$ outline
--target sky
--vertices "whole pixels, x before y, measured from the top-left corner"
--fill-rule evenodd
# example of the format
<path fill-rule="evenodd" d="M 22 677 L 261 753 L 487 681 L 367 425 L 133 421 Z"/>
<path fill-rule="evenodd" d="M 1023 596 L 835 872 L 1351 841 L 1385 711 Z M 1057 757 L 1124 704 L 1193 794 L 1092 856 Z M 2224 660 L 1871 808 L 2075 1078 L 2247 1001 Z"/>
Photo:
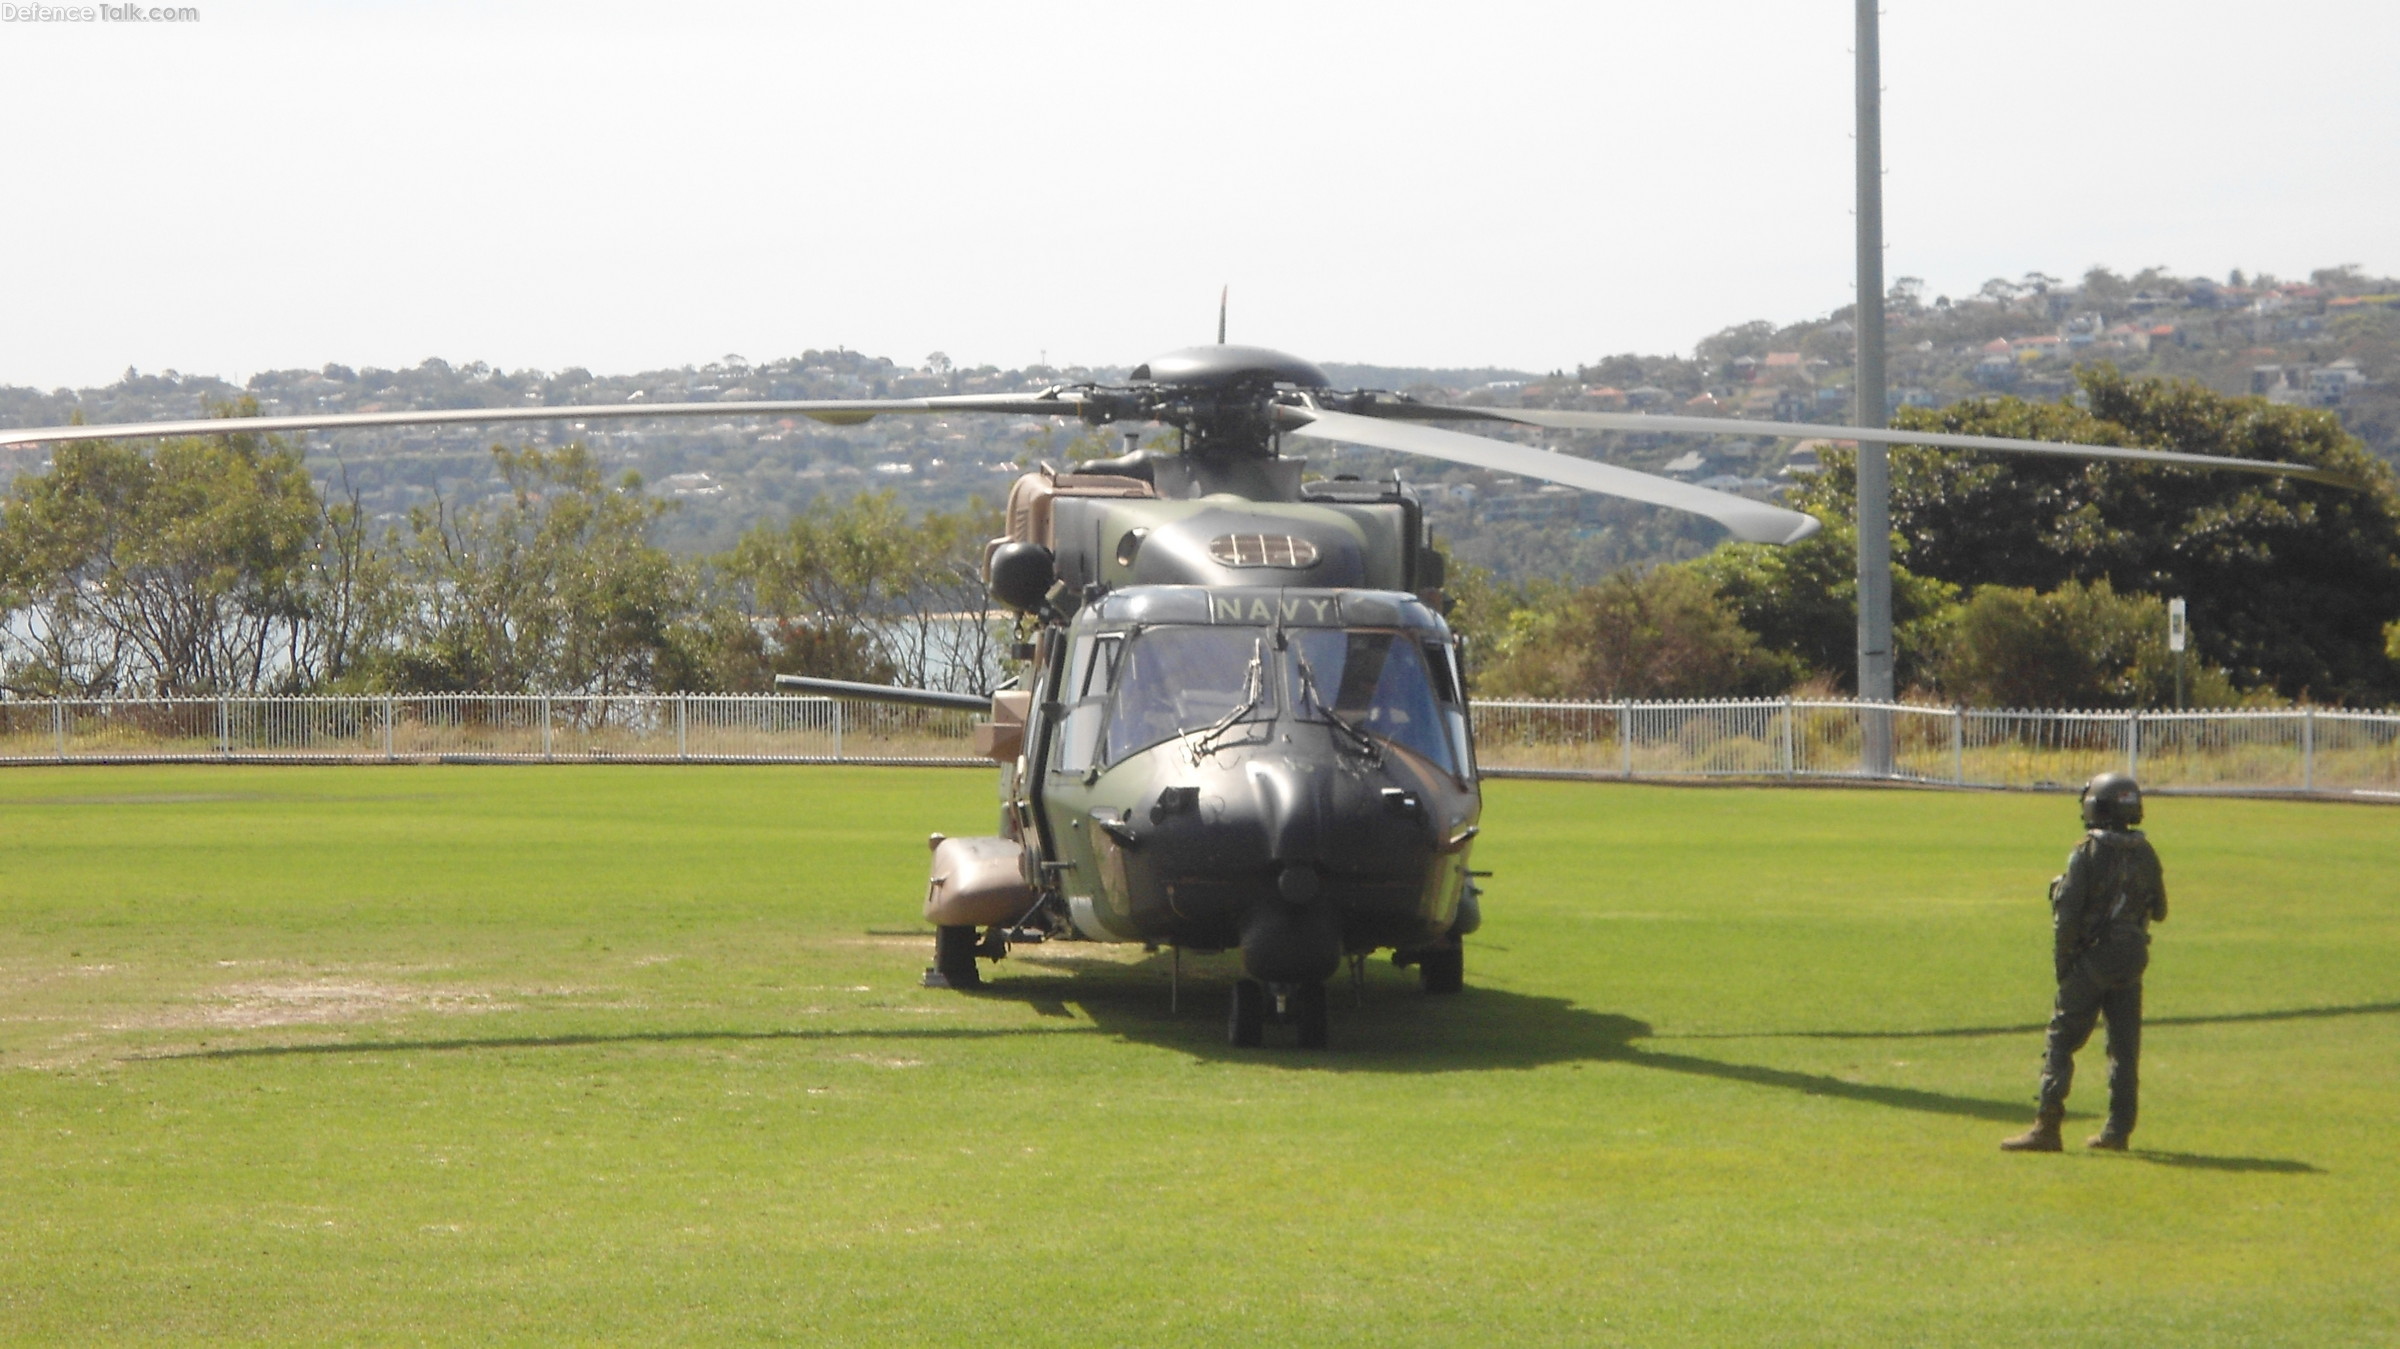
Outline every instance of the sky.
<path fill-rule="evenodd" d="M 1567 369 L 1617 351 L 1686 352 L 1707 332 L 1756 318 L 1793 322 L 1849 302 L 1852 285 L 1852 6 L 1833 0 L 1523 3 L 1009 3 L 675 4 L 198 0 L 192 22 L 41 21 L 11 0 L 0 11 L 0 126 L 11 180 L 0 228 L 0 385 L 106 384 L 127 367 L 244 377 L 265 368 L 452 362 L 615 372 L 844 346 L 914 364 L 939 349 L 961 364 L 1124 364 L 1213 335 L 1218 287 L 1231 285 L 1230 336 L 1332 362 Z M 1887 0 L 1882 22 L 1888 277 L 1921 276 L 1931 294 L 1968 294 L 1989 277 L 2163 265 L 2189 274 L 2400 268 L 2400 103 L 2388 86 L 2400 7 L 2360 0 Z"/>

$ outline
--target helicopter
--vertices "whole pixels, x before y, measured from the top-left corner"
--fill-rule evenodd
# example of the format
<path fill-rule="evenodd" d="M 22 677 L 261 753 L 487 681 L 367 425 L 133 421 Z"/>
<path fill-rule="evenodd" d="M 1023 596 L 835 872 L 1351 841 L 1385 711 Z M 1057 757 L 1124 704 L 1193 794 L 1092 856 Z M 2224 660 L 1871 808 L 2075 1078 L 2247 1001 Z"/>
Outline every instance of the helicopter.
<path fill-rule="evenodd" d="M 1286 441 L 1331 441 L 1491 469 L 1704 516 L 1744 541 L 1789 545 L 1817 532 L 1816 518 L 1767 502 L 1457 429 L 1462 426 L 1816 437 L 2252 472 L 2358 488 L 2346 475 L 2314 466 L 2155 450 L 1916 431 L 1644 414 L 1436 404 L 1377 390 L 1339 391 L 1315 364 L 1268 347 L 1219 342 L 1173 350 L 1133 368 L 1126 383 L 1063 385 L 1026 393 L 888 399 L 559 406 L 198 420 L 0 431 L 0 445 L 99 439 L 573 419 L 799 415 L 841 426 L 892 413 L 998 413 L 1165 425 L 1179 433 L 1176 453 L 1150 449 L 1020 475 L 1008 494 L 1005 533 L 985 548 L 985 585 L 1031 632 L 1013 651 L 1025 672 L 990 697 L 782 675 L 777 684 L 805 692 L 979 713 L 975 746 L 1000 767 L 1002 808 L 995 835 L 933 838 L 924 916 L 935 932 L 928 985 L 968 990 L 1015 945 L 1075 939 L 1171 948 L 1178 981 L 1183 952 L 1240 953 L 1226 1018 L 1232 1045 L 1261 1046 L 1269 1024 L 1290 1024 L 1302 1049 L 1329 1044 L 1329 983 L 1347 961 L 1355 984 L 1368 957 L 1386 949 L 1435 996 L 1464 987 L 1464 941 L 1482 923 L 1481 876 L 1470 867 L 1482 806 L 1467 688 L 1467 650 L 1444 620 L 1444 569 L 1417 496 L 1403 481 L 1304 480 L 1305 459 L 1283 453 Z"/>

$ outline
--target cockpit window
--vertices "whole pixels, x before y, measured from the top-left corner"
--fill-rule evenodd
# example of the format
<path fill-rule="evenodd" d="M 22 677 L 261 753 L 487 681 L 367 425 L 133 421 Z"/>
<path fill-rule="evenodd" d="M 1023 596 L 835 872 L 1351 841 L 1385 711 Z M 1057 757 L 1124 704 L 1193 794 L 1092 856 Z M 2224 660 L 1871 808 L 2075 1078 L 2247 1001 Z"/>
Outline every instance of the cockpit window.
<path fill-rule="evenodd" d="M 1118 664 L 1115 691 L 1105 735 L 1104 760 L 1112 765 L 1135 751 L 1180 735 L 1273 718 L 1276 707 L 1273 667 L 1266 634 L 1261 629 L 1240 627 L 1162 626 L 1141 630 L 1128 641 Z"/>
<path fill-rule="evenodd" d="M 1349 631 L 1310 628 L 1288 630 L 1287 677 L 1297 717 L 1314 720 L 1336 718 L 1350 727 L 1401 746 L 1456 775 L 1461 771 L 1453 736 L 1444 718 L 1436 682 L 1418 642 L 1406 634 L 1384 631 Z"/>

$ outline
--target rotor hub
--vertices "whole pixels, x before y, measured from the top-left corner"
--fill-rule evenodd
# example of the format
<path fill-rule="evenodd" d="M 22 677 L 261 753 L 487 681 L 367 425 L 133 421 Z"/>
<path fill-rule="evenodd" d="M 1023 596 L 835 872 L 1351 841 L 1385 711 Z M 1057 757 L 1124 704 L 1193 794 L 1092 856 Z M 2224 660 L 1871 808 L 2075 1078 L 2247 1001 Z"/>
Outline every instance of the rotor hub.
<path fill-rule="evenodd" d="M 1082 403 L 1083 417 L 1094 425 L 1135 418 L 1172 424 L 1185 434 L 1185 453 L 1199 459 L 1270 456 L 1277 427 L 1272 407 L 1283 389 L 1325 389 L 1331 382 L 1319 367 L 1297 356 L 1262 347 L 1222 344 L 1181 348 L 1154 358 L 1131 371 L 1131 387 L 1088 390 Z"/>

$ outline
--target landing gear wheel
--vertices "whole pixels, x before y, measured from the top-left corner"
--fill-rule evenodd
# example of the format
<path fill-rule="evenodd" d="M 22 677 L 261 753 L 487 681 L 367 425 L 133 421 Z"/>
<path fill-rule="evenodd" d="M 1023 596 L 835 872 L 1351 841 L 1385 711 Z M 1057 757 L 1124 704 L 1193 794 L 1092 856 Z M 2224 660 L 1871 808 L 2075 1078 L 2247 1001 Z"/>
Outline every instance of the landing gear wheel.
<path fill-rule="evenodd" d="M 1455 994 L 1463 990 L 1463 947 L 1451 945 L 1424 952 L 1418 959 L 1421 987 L 1428 994 Z"/>
<path fill-rule="evenodd" d="M 1298 1046 L 1304 1049 L 1322 1049 L 1327 1047 L 1329 1035 L 1327 986 L 1321 981 L 1300 984 L 1290 995 L 1289 1006 L 1291 1016 L 1296 1025 Z"/>
<path fill-rule="evenodd" d="M 1234 985 L 1229 1014 L 1228 1033 L 1230 1043 L 1236 1047 L 1257 1047 L 1262 1044 L 1267 1002 L 1267 990 L 1259 981 L 1244 978 Z"/>
<path fill-rule="evenodd" d="M 937 927 L 935 971 L 953 989 L 971 989 L 981 986 L 982 981 L 977 961 L 978 938 L 975 927 L 969 925 Z"/>

